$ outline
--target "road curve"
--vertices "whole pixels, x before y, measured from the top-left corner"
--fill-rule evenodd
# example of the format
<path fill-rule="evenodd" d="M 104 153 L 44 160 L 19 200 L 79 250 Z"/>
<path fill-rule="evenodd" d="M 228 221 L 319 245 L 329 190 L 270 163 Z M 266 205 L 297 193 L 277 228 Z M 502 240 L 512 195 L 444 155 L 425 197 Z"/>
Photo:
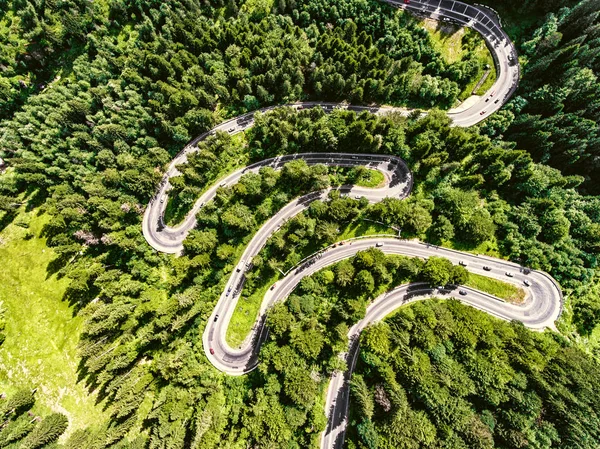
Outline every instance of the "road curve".
<path fill-rule="evenodd" d="M 500 25 L 499 18 L 489 9 L 451 0 L 411 0 L 409 4 L 388 0 L 381 0 L 393 6 L 405 9 L 413 13 L 438 20 L 448 21 L 472 28 L 484 38 L 494 58 L 497 75 L 497 80 L 489 91 L 467 109 L 450 111 L 448 115 L 456 126 L 468 127 L 478 123 L 503 106 L 516 89 L 519 77 L 519 67 L 514 46 Z M 159 251 L 169 253 L 179 253 L 182 249 L 182 243 L 190 229 L 195 227 L 195 216 L 201 206 L 214 197 L 218 185 L 214 186 L 199 199 L 184 220 L 175 227 L 166 226 L 163 220 L 164 210 L 168 201 L 169 179 L 180 174 L 176 167 L 186 162 L 188 153 L 197 151 L 197 144 L 218 131 L 227 132 L 232 135 L 242 132 L 253 126 L 255 112 L 266 112 L 278 106 L 273 106 L 260 109 L 224 122 L 193 140 L 173 159 L 164 175 L 157 192 L 146 209 L 143 224 L 143 233 L 150 246 Z M 321 107 L 328 113 L 339 107 L 357 112 L 368 111 L 375 114 L 384 114 L 395 112 L 408 115 L 411 109 L 382 106 L 360 106 L 323 102 L 306 102 L 287 105 L 296 109 Z M 237 182 L 242 173 L 238 171 L 230 175 L 219 183 L 227 185 Z"/>
<path fill-rule="evenodd" d="M 349 335 L 351 344 L 346 356 L 349 368 L 346 373 L 337 373 L 332 377 L 327 396 L 326 410 L 329 420 L 321 441 L 321 448 L 342 447 L 346 427 L 349 391 L 348 382 L 358 351 L 358 336 L 364 327 L 381 319 L 407 301 L 429 297 L 434 293 L 456 298 L 502 319 L 521 321 L 532 329 L 552 328 L 561 311 L 562 295 L 556 282 L 545 273 L 533 271 L 526 275 L 518 265 L 509 262 L 463 253 L 415 242 L 392 239 L 361 239 L 323 252 L 314 258 L 314 263 L 307 264 L 286 276 L 265 295 L 256 324 L 249 339 L 239 348 L 230 348 L 225 341 L 226 330 L 244 282 L 244 263 L 232 274 L 208 322 L 203 335 L 203 344 L 206 356 L 215 367 L 231 375 L 241 375 L 255 368 L 258 362 L 258 352 L 265 337 L 264 315 L 274 302 L 286 299 L 302 278 L 372 246 L 377 242 L 384 243 L 381 249 L 386 253 L 426 258 L 435 255 L 445 256 L 456 264 L 460 258 L 466 263 L 469 271 L 521 285 L 525 277 L 531 282 L 526 303 L 521 306 L 507 304 L 485 293 L 465 288 L 467 296 L 457 295 L 456 291 L 435 292 L 421 284 L 401 286 L 379 297 L 369 306 L 365 317 L 351 328 Z M 170 188 L 169 179 L 179 174 L 176 167 L 186 162 L 188 153 L 197 151 L 197 144 L 219 130 L 234 135 L 253 126 L 255 112 L 266 112 L 276 107 L 268 107 L 224 122 L 191 142 L 173 159 L 145 213 L 143 221 L 143 233 L 149 244 L 159 252 L 180 253 L 187 233 L 196 226 L 195 216 L 200 208 L 214 197 L 218 188 L 235 184 L 246 171 L 257 171 L 267 164 L 279 169 L 285 162 L 301 157 L 310 164 L 319 163 L 348 166 L 367 165 L 385 173 L 386 183 L 385 189 L 362 189 L 354 186 L 341 189 L 353 195 L 366 197 L 371 202 L 379 201 L 387 196 L 402 198 L 409 194 L 412 186 L 412 175 L 402 160 L 391 156 L 373 155 L 314 153 L 283 156 L 259 162 L 231 174 L 217 183 L 201 196 L 183 222 L 174 227 L 165 226 L 163 218 Z M 412 0 L 408 3 L 382 0 L 391 5 L 437 20 L 453 22 L 474 29 L 484 38 L 495 60 L 497 80 L 488 92 L 468 108 L 448 111 L 455 126 L 467 127 L 478 123 L 500 108 L 517 88 L 519 70 L 515 48 L 501 27 L 499 18 L 491 10 L 451 0 Z M 326 196 L 327 190 L 304 196 L 287 205 L 263 226 L 249 244 L 242 258 L 242 262 L 248 261 L 261 250 L 268 238 L 287 220 L 305 209 L 314 200 Z M 307 102 L 287 105 L 296 109 L 320 107 L 329 112 L 337 108 L 344 108 L 358 112 L 367 111 L 376 114 L 395 112 L 407 115 L 412 111 L 404 108 L 355 106 L 323 102 Z M 515 274 L 512 279 L 503 275 L 507 270 Z M 493 268 L 490 272 L 481 270 L 484 264 Z"/>
<path fill-rule="evenodd" d="M 367 326 L 383 319 L 398 308 L 413 301 L 434 297 L 455 299 L 504 320 L 518 320 L 532 330 L 554 329 L 554 323 L 561 313 L 563 297 L 559 286 L 548 274 L 538 271 L 529 271 L 514 263 L 489 257 L 463 253 L 453 250 L 419 242 L 394 239 L 374 239 L 363 240 L 332 249 L 330 254 L 320 259 L 313 272 L 327 265 L 351 256 L 360 250 L 368 249 L 378 243 L 385 243 L 380 249 L 387 254 L 396 254 L 424 258 L 432 256 L 440 256 L 450 259 L 454 264 L 467 263 L 466 269 L 470 272 L 501 280 L 526 289 L 526 297 L 523 305 L 512 305 L 486 293 L 466 287 L 439 290 L 422 283 L 402 285 L 379 296 L 368 307 L 364 318 L 350 328 L 348 335 L 350 343 L 348 352 L 341 355 L 346 361 L 349 369 L 345 372 L 337 372 L 333 375 L 328 389 L 325 408 L 328 419 L 328 425 L 321 438 L 321 449 L 342 448 L 347 424 L 349 400 L 349 381 L 356 362 L 360 332 Z M 278 300 L 282 299 L 292 291 L 300 280 L 288 279 L 284 294 Z M 525 279 L 530 283 L 530 287 L 525 287 Z M 459 290 L 463 290 L 468 294 L 460 295 Z M 489 267 L 491 271 L 484 270 L 483 266 Z M 514 276 L 508 277 L 507 272 Z"/>
<path fill-rule="evenodd" d="M 206 356 L 215 367 L 231 375 L 242 375 L 254 369 L 258 363 L 258 354 L 261 345 L 264 327 L 264 319 L 267 311 L 275 300 L 279 298 L 285 291 L 278 288 L 271 291 L 264 298 L 254 327 L 245 342 L 239 348 L 231 348 L 226 340 L 226 333 L 244 284 L 247 265 L 262 249 L 270 237 L 288 220 L 307 209 L 314 200 L 327 198 L 328 193 L 334 188 L 329 188 L 324 190 L 307 194 L 292 201 L 266 222 L 254 236 L 246 248 L 236 268 L 231 275 L 210 317 L 203 335 L 203 343 Z M 412 175 L 403 160 L 397 157 L 382 155 L 370 155 L 335 153 L 309 153 L 295 155 L 313 163 L 319 163 L 351 166 L 360 165 L 381 171 L 385 178 L 385 186 L 377 189 L 349 186 L 339 187 L 343 194 L 367 198 L 370 203 L 378 202 L 387 197 L 404 198 L 409 194 L 412 186 Z M 281 167 L 287 159 L 282 157 L 270 160 L 273 167 Z M 264 164 L 255 164 L 250 170 L 257 170 Z M 298 279 L 311 272 L 307 270 Z"/>

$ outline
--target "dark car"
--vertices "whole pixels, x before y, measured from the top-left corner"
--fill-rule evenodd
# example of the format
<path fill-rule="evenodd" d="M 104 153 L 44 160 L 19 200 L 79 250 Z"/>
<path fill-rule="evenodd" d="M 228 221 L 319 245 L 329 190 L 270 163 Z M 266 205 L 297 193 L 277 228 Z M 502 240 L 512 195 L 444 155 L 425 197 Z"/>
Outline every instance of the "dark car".
<path fill-rule="evenodd" d="M 467 263 L 461 260 L 460 262 L 459 260 L 459 265 L 465 267 L 467 266 Z"/>
<path fill-rule="evenodd" d="M 218 313 L 217 315 L 215 315 L 214 321 L 215 323 L 218 319 L 219 317 Z"/>
<path fill-rule="evenodd" d="M 467 291 L 465 290 L 461 290 L 463 289 L 459 290 L 459 294 L 463 296 L 466 296 L 467 295 Z"/>
<path fill-rule="evenodd" d="M 515 275 L 511 274 L 513 273 L 507 272 L 504 274 L 508 277 L 512 277 Z"/>
<path fill-rule="evenodd" d="M 210 354 L 214 355 L 215 353 L 214 349 L 212 348 L 210 348 Z"/>
<path fill-rule="evenodd" d="M 531 285 L 530 281 L 526 280 L 523 281 L 524 285 L 529 287 Z"/>
<path fill-rule="evenodd" d="M 486 271 L 490 271 L 492 270 L 491 267 L 487 266 L 485 266 L 482 268 Z"/>

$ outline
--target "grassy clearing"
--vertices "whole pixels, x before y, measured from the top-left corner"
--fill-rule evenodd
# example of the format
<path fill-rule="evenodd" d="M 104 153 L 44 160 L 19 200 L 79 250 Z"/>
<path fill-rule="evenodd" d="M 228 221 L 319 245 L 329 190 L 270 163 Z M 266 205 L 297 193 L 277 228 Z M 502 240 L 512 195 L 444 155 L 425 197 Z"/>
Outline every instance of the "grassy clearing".
<path fill-rule="evenodd" d="M 459 95 L 459 99 L 463 100 L 469 97 L 485 71 L 484 67 L 488 64 L 491 70 L 486 80 L 476 93 L 477 95 L 481 95 L 487 91 L 493 84 L 496 80 L 496 75 L 493 58 L 483 38 L 471 29 L 427 19 L 421 22 L 422 26 L 429 32 L 433 46 L 442 56 L 447 63 L 451 64 L 461 60 L 471 50 L 475 52 L 476 57 L 480 64 L 480 69 L 478 73 Z"/>
<path fill-rule="evenodd" d="M 362 171 L 359 177 L 355 180 L 355 184 L 358 186 L 370 188 L 377 188 L 382 187 L 385 183 L 385 177 L 381 171 L 371 169 L 367 169 Z"/>
<path fill-rule="evenodd" d="M 514 304 L 519 304 L 523 303 L 525 296 L 525 292 L 523 289 L 511 284 L 495 279 L 480 275 L 469 273 L 469 279 L 466 285 L 473 288 L 490 294 Z"/>
<path fill-rule="evenodd" d="M 38 237 L 43 226 L 47 220 L 46 216 L 38 217 L 22 212 L 15 221 L 0 233 L 0 259 L 3 263 L 0 272 L 0 297 L 6 309 L 6 340 L 0 348 L 0 391 L 11 393 L 21 387 L 33 388 L 38 387 L 36 407 L 42 414 L 51 410 L 67 414 L 70 424 L 68 433 L 81 428 L 98 425 L 107 417 L 99 405 L 95 405 L 96 395 L 89 394 L 83 383 L 77 383 L 77 368 L 79 361 L 76 348 L 83 324 L 79 317 L 73 317 L 73 310 L 61 299 L 69 281 L 47 273 L 48 264 L 56 257 L 52 249 L 46 247 L 44 239 Z"/>
<path fill-rule="evenodd" d="M 467 242 L 453 241 L 447 241 L 442 243 L 442 246 L 460 251 L 467 252 L 474 254 L 481 254 L 493 257 L 507 259 L 501 255 L 497 242 L 494 238 L 494 240 L 484 242 L 478 245 L 474 245 Z"/>

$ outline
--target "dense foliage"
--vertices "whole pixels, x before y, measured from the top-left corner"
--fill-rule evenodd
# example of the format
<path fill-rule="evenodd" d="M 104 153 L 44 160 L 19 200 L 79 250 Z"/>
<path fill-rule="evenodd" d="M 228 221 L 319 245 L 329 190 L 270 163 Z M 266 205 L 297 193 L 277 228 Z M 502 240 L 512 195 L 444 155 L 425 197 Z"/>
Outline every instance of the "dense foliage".
<path fill-rule="evenodd" d="M 473 55 L 449 65 L 433 49 L 428 35 L 413 19 L 375 1 L 278 1 L 272 14 L 241 1 L 70 1 L 18 0 L 1 2 L 0 37 L 3 43 L 0 58 L 0 155 L 10 167 L 0 178 L 0 229 L 16 217 L 21 202 L 52 216 L 43 233 L 59 256 L 49 269 L 70 280 L 66 298 L 86 320 L 80 346 L 80 376 L 100 397 L 111 419 L 70 435 L 63 448 L 238 448 L 260 446 L 311 447 L 325 424 L 319 395 L 331 370 L 333 349 L 315 355 L 316 334 L 328 317 L 316 314 L 320 284 L 308 279 L 288 305 L 296 327 L 273 334 L 280 339 L 269 343 L 261 370 L 242 378 L 225 378 L 203 356 L 200 334 L 243 245 L 259 225 L 291 197 L 333 183 L 331 174 L 296 164 L 281 175 L 266 170 L 221 193 L 199 217 L 201 225 L 186 242 L 187 254 L 177 259 L 154 252 L 142 238 L 140 219 L 168 161 L 192 138 L 227 117 L 262 106 L 311 98 L 448 107 L 481 69 Z M 595 165 L 595 120 L 595 13 L 584 15 L 591 32 L 577 38 L 574 23 L 587 9 L 557 15 L 561 40 L 552 29 L 552 17 L 533 43 L 521 99 L 483 125 L 482 131 L 451 128 L 447 118 L 437 111 L 426 118 L 378 117 L 339 110 L 328 116 L 319 109 L 296 112 L 284 109 L 259 117 L 243 148 L 225 134 L 207 141 L 174 184 L 185 209 L 206 186 L 237 162 L 293 152 L 322 151 L 376 152 L 399 155 L 415 170 L 416 184 L 411 201 L 390 200 L 369 208 L 354 199 L 331 198 L 294 220 L 270 246 L 265 270 L 293 264 L 301 251 L 307 252 L 312 223 L 320 245 L 336 239 L 334 225 L 362 213 L 403 230 L 404 234 L 469 248 L 497 249 L 505 256 L 551 272 L 566 289 L 580 333 L 590 333 L 600 320 L 597 287 L 592 287 L 600 248 L 600 198 L 581 195 L 576 189 Z M 358 318 L 381 279 L 392 280 L 399 267 L 371 272 L 357 262 L 348 290 L 339 289 L 349 307 L 344 327 Z M 8 426 L 27 428 L 26 447 L 48 445 L 65 429 L 64 416 L 51 414 L 33 428 L 25 417 L 7 414 Z M 562 113 L 563 108 L 585 126 L 561 134 L 552 127 L 554 116 L 536 115 L 541 103 L 551 97 L 552 111 Z M 576 142 L 582 157 L 568 167 L 568 177 L 534 159 L 561 167 L 563 142 Z M 536 64 L 557 63 L 556 79 L 541 87 L 535 60 L 546 48 L 549 53 Z M 540 136 L 545 148 L 530 147 L 528 127 L 535 118 L 547 132 Z M 281 371 L 274 356 L 281 351 L 305 370 Z M 331 339 L 336 351 L 344 344 L 342 325 Z M 503 133 L 516 141 L 518 150 L 500 140 Z M 570 79 L 588 80 L 579 93 Z M 299 243 L 295 255 L 289 242 Z"/>
<path fill-rule="evenodd" d="M 564 2 L 516 2 L 523 5 L 537 3 L 548 13 L 539 27 L 526 34 L 519 46 L 521 60 L 524 64 L 523 77 L 518 94 L 507 109 L 489 120 L 484 129 L 492 136 L 503 134 L 506 139 L 516 142 L 519 148 L 527 149 L 535 159 L 562 170 L 564 174 L 575 174 L 584 176 L 586 181 L 583 187 L 594 193 L 600 192 L 599 176 L 600 166 L 600 80 L 600 2 L 596 0 L 585 0 L 570 8 L 558 8 Z"/>
<path fill-rule="evenodd" d="M 521 324 L 503 322 L 456 302 L 441 302 L 432 300 L 403 308 L 384 322 L 368 328 L 361 335 L 359 360 L 352 379 L 351 424 L 347 445 L 349 449 L 424 448 L 510 448 L 527 447 L 596 448 L 600 443 L 600 395 L 596 386 L 600 380 L 600 364 L 554 334 L 529 332 Z"/>

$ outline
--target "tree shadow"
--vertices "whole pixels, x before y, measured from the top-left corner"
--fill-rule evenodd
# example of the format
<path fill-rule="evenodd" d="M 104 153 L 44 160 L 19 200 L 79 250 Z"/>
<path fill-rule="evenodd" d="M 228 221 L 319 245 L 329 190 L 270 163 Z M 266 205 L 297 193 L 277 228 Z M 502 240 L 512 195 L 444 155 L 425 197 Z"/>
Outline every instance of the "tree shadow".
<path fill-rule="evenodd" d="M 5 212 L 0 219 L 0 231 L 4 230 L 4 229 L 14 221 L 18 214 L 15 209 L 10 211 L 5 211 Z"/>

